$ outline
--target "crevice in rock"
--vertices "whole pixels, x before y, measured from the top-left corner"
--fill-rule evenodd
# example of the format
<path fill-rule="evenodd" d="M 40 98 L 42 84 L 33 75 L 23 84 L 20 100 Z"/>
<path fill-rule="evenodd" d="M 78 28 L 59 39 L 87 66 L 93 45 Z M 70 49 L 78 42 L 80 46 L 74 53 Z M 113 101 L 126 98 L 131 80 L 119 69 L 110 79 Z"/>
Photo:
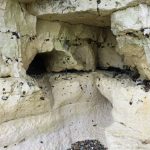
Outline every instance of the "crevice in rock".
<path fill-rule="evenodd" d="M 118 75 L 126 75 L 132 79 L 134 81 L 136 81 L 140 76 L 140 75 L 137 69 L 135 68 L 131 68 L 128 66 L 124 66 L 123 70 L 122 68 L 119 68 L 111 66 L 109 67 L 98 67 L 97 69 L 104 71 L 111 72 L 113 73 L 113 77 L 117 76 Z"/>
<path fill-rule="evenodd" d="M 101 2 L 101 0 L 97 0 L 97 12 L 100 17 L 100 15 L 99 5 Z"/>
<path fill-rule="evenodd" d="M 40 53 L 36 55 L 33 60 L 30 64 L 26 72 L 27 74 L 32 76 L 33 75 L 40 75 L 47 72 L 45 64 L 45 59 L 48 54 L 49 53 L 43 53 L 45 54 Z"/>
<path fill-rule="evenodd" d="M 91 70 L 85 70 L 67 69 L 67 67 L 63 70 L 59 71 L 55 71 L 51 70 L 51 66 L 52 68 L 54 64 L 55 65 L 56 62 L 54 60 L 55 57 L 61 55 L 61 59 L 63 59 L 63 55 L 60 54 L 64 52 L 55 51 L 55 50 L 51 52 L 39 53 L 35 56 L 33 60 L 30 64 L 26 72 L 28 76 L 29 75 L 32 76 L 32 77 L 40 75 L 41 76 L 45 74 L 58 72 L 67 74 L 68 73 L 89 73 L 93 71 Z M 128 66 L 123 66 L 123 68 L 116 67 L 110 64 L 109 67 L 103 66 L 101 66 L 97 64 L 95 72 L 96 71 L 103 71 L 114 75 L 112 76 L 115 77 L 119 75 L 126 75 L 134 81 L 135 81 L 141 76 L 136 68 L 132 68 Z M 66 65 L 66 62 L 62 61 L 62 64 Z M 146 86 L 148 85 L 144 83 L 140 83 L 143 84 Z M 68 56 L 67 58 L 69 58 Z"/>

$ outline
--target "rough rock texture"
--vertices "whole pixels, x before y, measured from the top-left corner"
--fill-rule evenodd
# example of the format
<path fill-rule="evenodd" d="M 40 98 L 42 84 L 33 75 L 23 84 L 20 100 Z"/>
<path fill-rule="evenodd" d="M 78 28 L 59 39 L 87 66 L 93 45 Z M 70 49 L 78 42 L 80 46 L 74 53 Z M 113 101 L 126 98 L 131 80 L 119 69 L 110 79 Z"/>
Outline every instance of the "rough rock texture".
<path fill-rule="evenodd" d="M 129 65 L 134 67 L 135 66 L 136 66 L 140 73 L 145 76 L 145 77 L 150 78 L 150 72 L 149 68 L 150 62 L 150 57 L 149 59 L 150 54 L 149 50 L 150 44 L 149 36 L 150 30 L 150 24 L 149 20 L 150 14 L 150 7 L 144 4 L 140 4 L 139 6 L 128 8 L 124 10 L 113 13 L 111 20 L 112 20 L 112 29 L 113 33 L 117 36 L 118 45 L 118 49 L 117 51 L 122 55 L 124 55 L 125 62 Z"/>
<path fill-rule="evenodd" d="M 2 68 L 0 70 L 1 74 L 0 76 L 13 76 L 17 77 L 20 75 L 14 76 L 13 73 L 14 75 L 17 69 L 19 75 L 20 74 L 21 74 L 21 70 L 20 68 L 22 65 L 22 60 L 26 60 L 26 56 L 24 52 L 25 52 L 27 48 L 30 43 L 30 37 L 31 37 L 36 34 L 36 17 L 33 16 L 28 13 L 25 8 L 25 5 L 21 4 L 16 0 L 4 0 L 6 1 L 1 0 L 0 11 L 0 20 L 1 18 L 0 27 L 0 43 L 1 41 L 0 51 L 2 59 L 1 58 L 2 64 L 6 67 L 4 72 Z M 16 63 L 14 62 L 11 61 L 16 61 Z"/>
<path fill-rule="evenodd" d="M 98 66 L 101 67 L 107 67 L 112 66 L 120 68 L 123 68 L 124 63 L 123 61 L 123 57 L 116 52 L 117 43 L 116 40 L 115 36 L 113 35 L 110 29 L 111 28 L 104 28 L 103 30 L 102 28 L 98 41 L 98 49 L 97 47 L 98 53 L 97 51 L 98 57 Z"/>
<path fill-rule="evenodd" d="M 101 93 L 111 102 L 113 107 L 112 112 L 112 116 L 115 121 L 110 127 L 109 126 L 107 131 L 108 137 L 107 135 L 108 140 L 108 144 L 110 147 L 110 149 L 144 149 L 144 147 L 148 149 L 149 149 L 149 125 L 150 127 L 149 121 L 149 117 L 150 113 L 149 108 L 149 98 L 150 94 L 149 92 L 145 92 L 142 86 L 141 85 L 137 86 L 134 82 L 127 78 L 127 79 L 118 78 L 116 79 L 113 78 L 108 76 L 100 75 L 99 78 L 96 83 Z"/>
<path fill-rule="evenodd" d="M 95 82 L 95 78 L 93 74 L 83 74 L 79 73 L 78 75 L 74 74 L 68 74 L 66 79 L 66 74 L 62 75 L 59 74 L 53 75 L 46 80 L 45 81 L 45 77 L 38 77 L 37 81 L 42 89 L 47 88 L 48 90 L 48 86 L 43 86 L 41 80 L 44 80 L 44 82 L 51 84 L 52 91 L 53 95 L 53 101 L 51 102 L 52 110 L 47 113 L 36 116 L 23 118 L 17 120 L 13 120 L 0 125 L 0 146 L 7 146 L 11 149 L 19 149 L 20 147 L 34 149 L 46 148 L 49 149 L 64 149 L 69 148 L 70 145 L 77 140 L 83 140 L 86 138 L 98 138 L 101 142 L 106 144 L 104 130 L 112 121 L 111 115 L 110 113 L 112 108 L 109 102 L 101 95 L 96 87 Z M 54 142 L 58 141 L 63 144 L 58 145 Z M 102 132 L 99 136 L 97 129 Z M 81 92 L 74 92 L 78 88 Z M 61 134 L 57 134 L 58 128 L 60 133 Z M 67 85 L 63 83 L 67 80 Z M 70 91 L 65 91 L 70 87 Z M 59 94 L 57 93 L 59 88 L 63 90 L 59 90 Z M 107 120 L 103 118 L 104 116 L 108 118 Z M 43 144 L 39 143 L 43 139 Z M 49 90 L 45 93 L 50 94 Z M 19 141 L 27 141 L 23 143 Z M 71 91 L 71 86 L 72 88 L 73 91 Z M 68 98 L 72 97 L 73 99 Z M 44 143 L 47 143 L 46 146 Z M 54 134 L 54 130 L 56 133 Z M 54 139 L 52 138 L 54 135 Z"/>
<path fill-rule="evenodd" d="M 90 141 L 99 141 L 106 149 L 115 150 L 150 150 L 150 56 L 150 0 L 88 0 L 90 1 L 81 0 L 0 0 L 0 86 L 0 150 L 6 149 L 11 150 L 66 150 L 70 148 L 72 144 L 77 142 L 79 147 L 79 141 L 89 142 L 89 144 L 85 145 L 81 142 L 81 147 L 90 145 Z"/>
<path fill-rule="evenodd" d="M 96 43 L 99 36 L 100 29 L 97 27 L 93 27 L 82 25 L 72 25 L 65 23 L 64 23 L 45 21 L 38 19 L 37 26 L 37 43 L 38 41 L 37 48 L 40 54 L 41 53 L 54 51 L 47 57 L 46 63 L 47 69 L 49 71 L 61 71 L 65 69 L 88 70 L 93 70 L 96 68 L 96 64 L 95 60 L 96 56 Z"/>
<path fill-rule="evenodd" d="M 44 94 L 37 85 L 34 81 L 29 78 L 13 78 L 9 77 L 11 78 L 1 78 L 0 81 L 0 85 L 2 85 L 0 88 L 0 100 L 1 98 L 0 104 L 1 108 L 0 113 L 0 119 L 1 117 L 0 123 L 14 119 L 27 116 L 29 115 L 33 115 L 40 114 L 40 113 L 48 111 L 50 108 L 50 106 L 49 99 L 46 99 L 46 97 L 43 101 Z"/>
<path fill-rule="evenodd" d="M 110 21 L 110 16 L 112 12 L 129 7 L 138 5 L 141 2 L 150 4 L 149 0 L 108 0 L 90 0 L 86 1 L 82 0 L 66 0 L 62 1 L 56 0 L 49 1 L 51 0 L 46 0 L 40 1 L 42 0 L 38 0 L 34 3 L 28 5 L 28 9 L 30 13 L 41 18 L 48 20 L 52 20 L 53 21 L 58 20 L 66 22 L 75 23 L 79 23 L 88 24 L 96 26 L 109 26 L 111 22 Z"/>

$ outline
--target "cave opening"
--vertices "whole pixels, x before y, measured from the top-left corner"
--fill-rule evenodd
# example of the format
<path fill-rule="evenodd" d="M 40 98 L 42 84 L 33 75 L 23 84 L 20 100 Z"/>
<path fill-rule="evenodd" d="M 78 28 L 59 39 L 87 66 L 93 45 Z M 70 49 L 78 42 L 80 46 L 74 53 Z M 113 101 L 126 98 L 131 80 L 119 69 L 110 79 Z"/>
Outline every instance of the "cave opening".
<path fill-rule="evenodd" d="M 30 64 L 26 72 L 27 74 L 31 76 L 34 75 L 40 75 L 46 73 L 47 73 L 46 65 L 45 61 L 47 57 L 49 54 L 48 52 L 44 53 L 38 53 L 34 58 Z"/>

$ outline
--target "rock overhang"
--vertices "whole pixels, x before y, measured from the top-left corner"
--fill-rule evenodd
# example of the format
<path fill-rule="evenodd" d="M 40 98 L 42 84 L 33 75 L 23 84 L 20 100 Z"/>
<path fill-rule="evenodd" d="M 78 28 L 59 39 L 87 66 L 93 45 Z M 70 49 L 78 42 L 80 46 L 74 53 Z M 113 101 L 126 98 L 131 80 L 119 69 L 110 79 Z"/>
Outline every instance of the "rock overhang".
<path fill-rule="evenodd" d="M 85 24 L 90 25 L 99 26 L 103 27 L 112 25 L 111 24 L 110 17 L 113 12 L 128 8 L 129 7 L 133 7 L 138 5 L 140 1 L 136 0 L 125 0 L 117 1 L 109 0 L 111 1 L 103 0 L 91 0 L 87 1 L 79 0 L 75 0 L 69 1 L 71 0 L 57 1 L 51 1 L 47 0 L 43 1 L 37 0 L 37 1 L 27 6 L 28 11 L 39 18 L 54 21 L 61 21 L 70 23 L 75 24 Z M 146 0 L 144 0 L 140 3 L 150 4 L 150 2 Z"/>

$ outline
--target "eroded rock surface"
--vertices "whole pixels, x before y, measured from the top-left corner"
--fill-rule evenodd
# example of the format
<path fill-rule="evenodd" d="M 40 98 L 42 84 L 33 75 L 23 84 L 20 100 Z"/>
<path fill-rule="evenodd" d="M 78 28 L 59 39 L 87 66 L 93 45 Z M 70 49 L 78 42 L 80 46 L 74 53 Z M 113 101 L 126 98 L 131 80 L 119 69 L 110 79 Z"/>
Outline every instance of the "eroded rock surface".
<path fill-rule="evenodd" d="M 78 141 L 99 141 L 106 149 L 115 150 L 146 150 L 150 149 L 150 66 L 150 23 L 149 19 L 150 15 L 150 0 L 91 0 L 87 1 L 83 0 L 66 0 L 62 1 L 58 0 L 0 0 L 0 86 L 0 149 L 17 150 L 35 150 L 39 149 L 46 150 L 68 150 L 72 144 Z"/>
<path fill-rule="evenodd" d="M 99 36 L 100 29 L 98 27 L 94 27 L 83 25 L 72 25 L 65 23 L 56 22 L 44 21 L 39 19 L 37 23 L 37 33 L 38 37 L 37 44 L 37 48 L 39 51 L 39 53 L 49 52 L 54 51 L 51 53 L 49 53 L 49 55 L 46 61 L 47 70 L 50 71 L 57 71 L 55 72 L 61 71 L 66 69 L 87 70 L 94 70 L 96 67 L 96 48 L 97 40 Z"/>
<path fill-rule="evenodd" d="M 110 0 L 90 0 L 86 1 L 82 0 L 70 0 L 58 1 L 60 0 L 54 1 L 46 0 L 42 1 L 38 0 L 34 3 L 28 5 L 28 9 L 30 13 L 43 19 L 55 21 L 58 20 L 75 24 L 78 23 L 87 24 L 97 26 L 109 26 L 110 24 L 110 16 L 112 12 L 129 7 L 138 5 L 141 2 L 138 0 L 116 0 L 118 1 Z M 142 0 L 141 3 L 150 3 L 149 0 Z"/>
<path fill-rule="evenodd" d="M 124 10 L 113 13 L 112 18 L 112 29 L 113 33 L 117 36 L 118 46 L 117 52 L 118 51 L 122 56 L 123 54 L 126 64 L 127 64 L 131 66 L 136 66 L 140 73 L 144 76 L 148 78 L 149 78 L 150 74 L 149 66 L 150 64 L 149 55 L 150 57 L 149 51 L 149 47 L 150 43 L 149 39 L 150 21 L 149 23 L 150 8 L 149 6 L 144 4 L 140 4 L 139 6 L 128 8 Z"/>

